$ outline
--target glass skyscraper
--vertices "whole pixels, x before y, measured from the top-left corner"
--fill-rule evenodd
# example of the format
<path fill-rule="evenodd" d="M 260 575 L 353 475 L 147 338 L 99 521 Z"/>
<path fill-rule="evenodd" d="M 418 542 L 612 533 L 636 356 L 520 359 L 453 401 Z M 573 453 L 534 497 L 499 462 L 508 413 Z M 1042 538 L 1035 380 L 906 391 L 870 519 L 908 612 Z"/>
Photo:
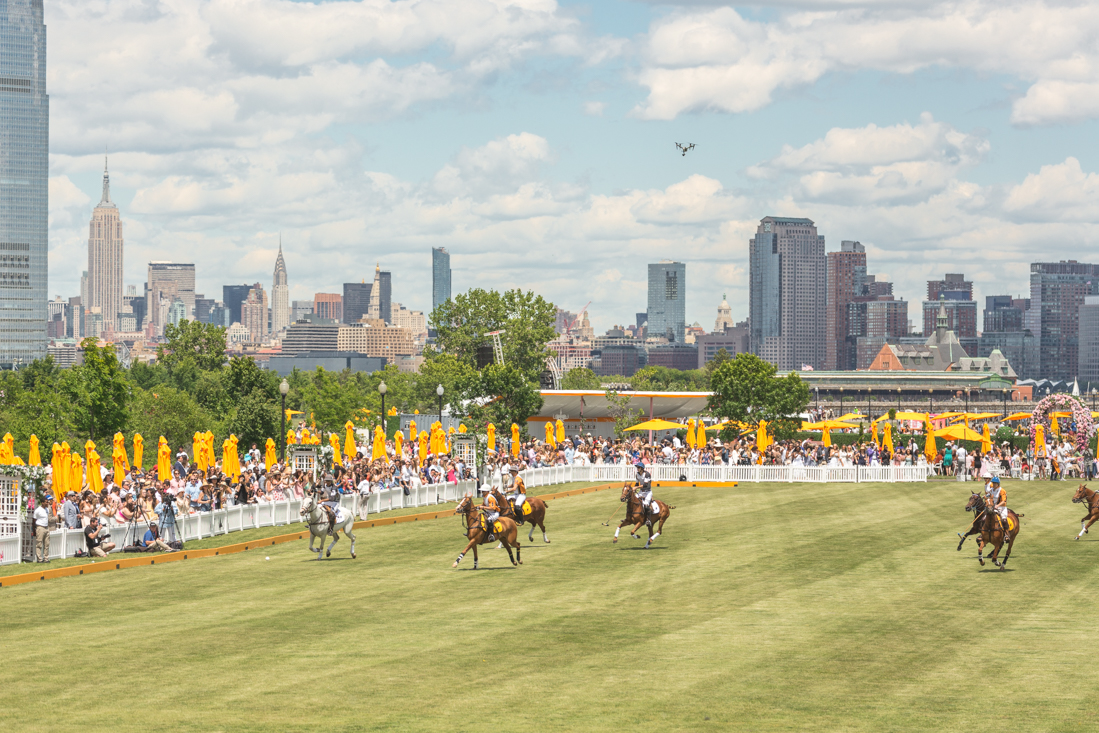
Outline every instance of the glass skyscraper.
<path fill-rule="evenodd" d="M 432 301 L 432 310 L 451 298 L 451 277 L 450 256 L 445 248 L 432 248 L 432 270 L 433 278 Z"/>
<path fill-rule="evenodd" d="M 663 261 L 660 263 L 648 265 L 648 304 L 646 337 L 666 337 L 670 342 L 684 343 L 685 333 L 685 263 Z"/>
<path fill-rule="evenodd" d="M 48 134 L 49 108 L 46 90 L 46 30 L 43 19 L 43 0 L 0 0 L 0 369 L 23 365 L 46 354 L 48 184 Z"/>

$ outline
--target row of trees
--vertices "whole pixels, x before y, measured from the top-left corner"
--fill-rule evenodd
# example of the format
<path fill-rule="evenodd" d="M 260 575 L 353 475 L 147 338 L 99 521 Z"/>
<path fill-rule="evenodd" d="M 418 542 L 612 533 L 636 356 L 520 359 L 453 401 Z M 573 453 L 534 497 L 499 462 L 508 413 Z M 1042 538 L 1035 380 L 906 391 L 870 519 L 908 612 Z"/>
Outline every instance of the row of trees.
<path fill-rule="evenodd" d="M 278 435 L 281 427 L 279 375 L 259 367 L 251 357 L 226 357 L 225 329 L 196 322 L 168 326 L 155 364 L 136 363 L 129 369 L 122 369 L 111 345 L 99 347 L 93 338 L 83 342 L 84 364 L 62 371 L 47 357 L 17 372 L 0 372 L 0 429 L 14 434 L 17 453 L 26 456 L 30 434 L 36 434 L 44 447 L 63 440 L 79 446 L 89 439 L 101 444 L 115 433 L 142 433 L 149 440 L 164 434 L 173 447 L 189 446 L 194 432 L 212 430 L 218 443 L 233 432 L 246 447 Z M 418 374 L 403 373 L 393 366 L 372 374 L 318 370 L 290 374 L 286 406 L 323 431 L 341 432 L 348 418 L 366 427 L 379 422 L 382 404 L 379 385 L 386 383 L 385 406 L 405 413 L 422 412 L 427 422 L 440 409 L 439 386 L 443 386 L 442 406 L 451 414 L 460 415 L 474 434 L 482 433 L 490 421 L 498 426 L 521 425 L 542 408 L 538 384 L 554 333 L 555 306 L 539 296 L 518 290 L 502 292 L 474 289 L 438 306 L 429 317 L 437 338 Z M 703 370 L 682 372 L 649 366 L 630 379 L 611 378 L 639 390 L 713 390 L 713 414 L 745 422 L 766 419 L 781 437 L 797 428 L 795 416 L 808 405 L 809 391 L 796 375 L 776 380 L 772 366 L 749 354 L 730 359 L 723 353 Z M 477 368 L 477 357 L 491 331 L 502 331 L 503 362 Z M 589 370 L 571 370 L 564 379 L 565 388 L 600 389 L 602 381 Z"/>

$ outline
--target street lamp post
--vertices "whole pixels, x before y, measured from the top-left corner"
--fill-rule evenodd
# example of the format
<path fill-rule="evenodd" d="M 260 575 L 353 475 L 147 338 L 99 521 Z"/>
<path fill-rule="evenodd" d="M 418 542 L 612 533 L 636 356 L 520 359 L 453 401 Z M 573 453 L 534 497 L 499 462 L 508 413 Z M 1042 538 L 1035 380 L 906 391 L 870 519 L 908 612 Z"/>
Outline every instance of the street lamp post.
<path fill-rule="evenodd" d="M 902 390 L 899 386 L 897 390 L 898 398 L 897 407 L 899 412 L 901 409 L 901 396 Z"/>
<path fill-rule="evenodd" d="M 842 386 L 840 389 L 840 414 L 841 418 L 844 414 L 844 389 Z"/>
<path fill-rule="evenodd" d="M 387 390 L 387 386 L 383 381 L 379 384 L 378 388 L 381 398 L 381 416 L 383 431 L 384 436 L 385 434 L 385 439 L 388 439 L 388 435 L 387 414 L 385 404 L 385 398 Z"/>
<path fill-rule="evenodd" d="M 933 390 L 929 388 L 929 415 L 934 412 L 933 411 Z"/>
<path fill-rule="evenodd" d="M 1002 392 L 1002 397 L 1003 413 L 1005 417 L 1007 416 L 1006 405 L 1006 401 L 1008 389 L 1004 388 L 1000 391 Z"/>
<path fill-rule="evenodd" d="M 281 417 L 280 446 L 281 446 L 280 455 L 280 460 L 285 465 L 286 439 L 286 397 L 289 391 L 289 384 L 284 378 L 279 385 L 279 390 L 281 397 L 281 407 L 282 405 Z"/>
<path fill-rule="evenodd" d="M 969 410 L 969 402 L 970 388 L 967 387 L 965 390 L 965 404 L 966 408 L 965 410 L 968 414 Z"/>
<path fill-rule="evenodd" d="M 442 426 L 443 406 L 443 400 L 444 390 L 443 386 L 439 384 L 436 389 L 436 393 L 439 399 L 439 420 L 440 426 Z"/>

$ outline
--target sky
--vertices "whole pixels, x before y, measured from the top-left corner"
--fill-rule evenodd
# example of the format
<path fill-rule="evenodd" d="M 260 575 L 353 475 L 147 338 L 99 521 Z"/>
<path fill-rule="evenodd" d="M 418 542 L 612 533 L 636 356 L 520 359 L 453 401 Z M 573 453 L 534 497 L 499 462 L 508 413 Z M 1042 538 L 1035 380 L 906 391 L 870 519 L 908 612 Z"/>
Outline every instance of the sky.
<path fill-rule="evenodd" d="M 632 321 L 646 306 L 647 263 L 668 259 L 687 263 L 686 318 L 710 330 L 723 294 L 739 321 L 748 311 L 748 241 L 764 215 L 812 218 L 831 252 L 847 239 L 865 244 L 869 272 L 894 282 L 918 331 L 927 280 L 960 271 L 975 282 L 976 295 L 1027 295 L 1030 261 L 1099 261 L 1095 227 L 1099 218 L 1099 2 L 790 0 L 731 6 L 715 2 L 499 0 L 46 0 L 51 131 L 50 178 L 50 295 L 75 296 L 87 261 L 87 224 L 100 195 L 105 150 L 109 153 L 111 191 L 125 226 L 125 283 L 141 287 L 150 259 L 196 263 L 197 291 L 220 300 L 222 284 L 259 282 L 269 289 L 280 236 L 295 301 L 373 276 L 376 264 L 393 272 L 393 299 L 412 309 L 431 310 L 431 247 L 451 251 L 454 290 L 526 288 L 575 313 L 587 304 L 596 332 Z M 696 144 L 685 156 L 674 143 Z"/>

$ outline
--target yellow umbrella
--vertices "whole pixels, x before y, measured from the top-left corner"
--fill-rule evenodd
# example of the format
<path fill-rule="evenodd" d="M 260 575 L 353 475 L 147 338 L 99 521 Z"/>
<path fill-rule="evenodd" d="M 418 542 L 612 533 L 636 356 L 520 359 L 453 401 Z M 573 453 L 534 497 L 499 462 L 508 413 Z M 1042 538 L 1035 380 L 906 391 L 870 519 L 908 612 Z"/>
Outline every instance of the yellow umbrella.
<path fill-rule="evenodd" d="M 770 444 L 767 432 L 767 422 L 763 420 L 760 420 L 757 430 L 756 439 L 756 446 L 762 453 Z"/>
<path fill-rule="evenodd" d="M 411 420 L 409 428 L 409 439 L 411 443 L 416 443 L 418 439 L 417 426 L 415 420 Z"/>
<path fill-rule="evenodd" d="M 171 479 L 170 460 L 171 451 L 164 436 L 160 436 L 158 444 L 157 470 L 159 481 L 166 481 Z"/>
<path fill-rule="evenodd" d="M 404 434 L 400 431 L 396 431 L 394 438 L 395 450 L 396 455 L 399 459 L 402 457 Z"/>
<path fill-rule="evenodd" d="M 288 430 L 286 437 L 286 441 L 287 445 L 291 445 L 296 444 L 296 436 L 295 431 L 291 429 L 292 430 Z"/>
<path fill-rule="evenodd" d="M 344 427 L 346 432 L 344 444 L 344 452 L 346 456 L 353 459 L 356 455 L 357 449 L 355 441 L 354 426 L 353 422 L 349 420 L 346 422 Z"/>
<path fill-rule="evenodd" d="M 93 449 L 87 452 L 88 459 L 86 464 L 87 478 L 87 482 L 89 486 L 93 491 L 98 492 L 103 490 L 100 455 Z"/>
<path fill-rule="evenodd" d="M 114 436 L 113 441 L 113 445 L 121 451 L 125 468 L 129 470 L 130 467 L 125 445 L 125 438 L 121 432 L 117 432 Z M 112 452 L 112 459 L 113 457 L 113 450 Z"/>
<path fill-rule="evenodd" d="M 121 487 L 125 476 L 125 455 L 123 449 L 117 444 L 113 447 L 112 458 L 115 484 Z"/>
<path fill-rule="evenodd" d="M 192 445 L 192 456 L 195 464 L 200 470 L 205 471 L 207 470 L 204 442 L 204 434 L 197 432 L 193 434 Z M 224 464 L 224 456 L 223 461 Z"/>
<path fill-rule="evenodd" d="M 265 447 L 265 470 L 269 472 L 274 464 L 277 462 L 276 445 L 272 438 L 268 438 Z"/>
<path fill-rule="evenodd" d="M 556 448 L 556 442 L 554 438 L 553 424 L 549 421 L 546 422 L 545 437 L 545 442 L 555 448 Z"/>
<path fill-rule="evenodd" d="M 67 468 L 71 469 L 71 458 L 72 452 L 70 447 L 67 442 L 63 441 L 61 445 L 61 466 L 63 471 Z M 78 476 L 75 486 L 66 477 L 66 486 L 67 490 L 80 490 L 82 487 L 80 476 Z"/>
<path fill-rule="evenodd" d="M 963 413 L 962 415 L 955 419 L 955 422 L 962 420 L 980 420 L 995 417 L 999 417 L 1001 413 L 987 412 L 981 413 Z"/>
<path fill-rule="evenodd" d="M 62 468 L 62 453 L 60 445 L 54 443 L 52 447 L 51 467 L 52 469 L 52 481 L 55 493 L 62 495 L 69 490 L 67 484 L 68 472 Z"/>
<path fill-rule="evenodd" d="M 937 456 L 937 450 L 934 432 L 929 415 L 925 417 L 925 441 L 924 452 L 929 463 L 934 463 Z"/>
<path fill-rule="evenodd" d="M 556 419 L 556 441 L 563 443 L 565 440 L 565 431 L 562 419 Z"/>
<path fill-rule="evenodd" d="M 489 423 L 486 428 L 487 436 L 487 450 L 495 451 L 495 424 Z"/>
<path fill-rule="evenodd" d="M 453 426 L 450 426 L 445 436 L 445 452 L 450 453 L 451 446 L 455 430 Z"/>
<path fill-rule="evenodd" d="M 427 452 L 428 431 L 425 430 L 420 432 L 418 436 L 418 462 L 421 467 L 423 465 Z"/>
<path fill-rule="evenodd" d="M 206 457 L 206 464 L 208 468 L 214 466 L 216 462 L 216 459 L 214 447 L 214 436 L 212 431 L 207 430 L 205 434 L 204 434 L 203 447 Z"/>
<path fill-rule="evenodd" d="M 943 437 L 952 440 L 961 440 L 980 441 L 982 437 L 981 434 L 963 425 L 952 425 L 935 432 L 936 437 Z"/>
<path fill-rule="evenodd" d="M 511 427 L 512 438 L 511 449 L 512 456 L 518 457 L 520 450 L 520 431 L 517 424 L 513 423 Z"/>
<path fill-rule="evenodd" d="M 69 473 L 67 479 L 68 490 L 80 491 L 84 488 L 83 473 L 83 463 L 79 453 L 71 453 L 68 457 L 68 467 Z"/>
<path fill-rule="evenodd" d="M 892 439 L 892 427 L 890 423 L 886 423 L 884 426 L 881 447 L 887 450 L 891 455 L 894 451 L 894 447 Z"/>
<path fill-rule="evenodd" d="M 927 417 L 927 413 L 923 413 L 908 411 L 897 411 L 893 419 L 901 421 L 909 420 L 907 421 L 917 420 L 924 421 Z M 888 414 L 887 413 L 880 416 L 873 421 L 876 422 L 889 419 Z"/>
<path fill-rule="evenodd" d="M 9 463 L 14 463 L 15 456 L 14 449 L 14 440 L 12 435 L 9 431 L 4 437 L 4 442 L 6 446 Z"/>
<path fill-rule="evenodd" d="M 1028 419 L 1032 417 L 1031 413 L 1019 412 L 1003 418 L 1003 421 L 1016 421 Z"/>
<path fill-rule="evenodd" d="M 133 466 L 137 469 L 143 469 L 143 437 L 139 434 L 135 434 L 133 440 L 134 459 Z"/>
<path fill-rule="evenodd" d="M 464 424 L 460 424 L 458 429 L 458 433 L 463 434 L 467 433 L 467 428 Z"/>
<path fill-rule="evenodd" d="M 374 434 L 372 448 L 372 454 L 371 461 L 373 461 L 386 458 L 385 457 L 384 433 L 381 426 L 376 426 Z"/>
<path fill-rule="evenodd" d="M 825 447 L 829 447 L 833 444 L 830 437 L 830 431 L 829 426 L 825 425 L 822 432 L 822 442 Z"/>
<path fill-rule="evenodd" d="M 1045 455 L 1046 445 L 1044 431 L 1044 426 L 1038 424 L 1035 428 L 1035 455 Z"/>
<path fill-rule="evenodd" d="M 36 435 L 31 434 L 29 441 L 29 447 L 28 464 L 32 466 L 41 466 L 41 459 L 39 449 L 39 440 Z"/>
<path fill-rule="evenodd" d="M 695 422 L 693 418 L 687 420 L 685 440 L 687 446 L 693 449 L 695 446 Z"/>
<path fill-rule="evenodd" d="M 861 415 L 856 413 L 848 413 L 833 420 L 835 421 L 842 422 L 846 422 L 851 420 L 855 420 L 860 421 L 865 417 Z"/>
<path fill-rule="evenodd" d="M 298 411 L 290 409 L 285 409 L 285 418 L 287 421 L 291 421 L 293 416 L 296 415 L 305 414 L 301 411 Z"/>
<path fill-rule="evenodd" d="M 343 463 L 340 452 L 340 444 L 339 437 L 334 433 L 330 433 L 330 444 L 333 449 L 333 461 L 334 465 L 341 466 Z"/>
<path fill-rule="evenodd" d="M 700 448 L 705 447 L 707 444 L 706 429 L 703 421 L 700 419 L 697 424 L 697 432 L 696 445 Z"/>
<path fill-rule="evenodd" d="M 876 446 L 881 447 L 878 437 L 878 422 L 872 422 L 872 436 L 873 442 Z"/>
<path fill-rule="evenodd" d="M 992 443 L 990 435 L 990 429 L 988 423 L 982 425 L 981 453 L 989 453 L 992 448 Z"/>
<path fill-rule="evenodd" d="M 1053 415 L 1051 419 L 1051 432 L 1055 435 L 1060 436 L 1060 431 L 1058 419 L 1056 415 Z"/>
<path fill-rule="evenodd" d="M 676 430 L 684 428 L 682 424 L 659 419 L 654 419 L 626 428 L 627 431 L 647 431 Z"/>

